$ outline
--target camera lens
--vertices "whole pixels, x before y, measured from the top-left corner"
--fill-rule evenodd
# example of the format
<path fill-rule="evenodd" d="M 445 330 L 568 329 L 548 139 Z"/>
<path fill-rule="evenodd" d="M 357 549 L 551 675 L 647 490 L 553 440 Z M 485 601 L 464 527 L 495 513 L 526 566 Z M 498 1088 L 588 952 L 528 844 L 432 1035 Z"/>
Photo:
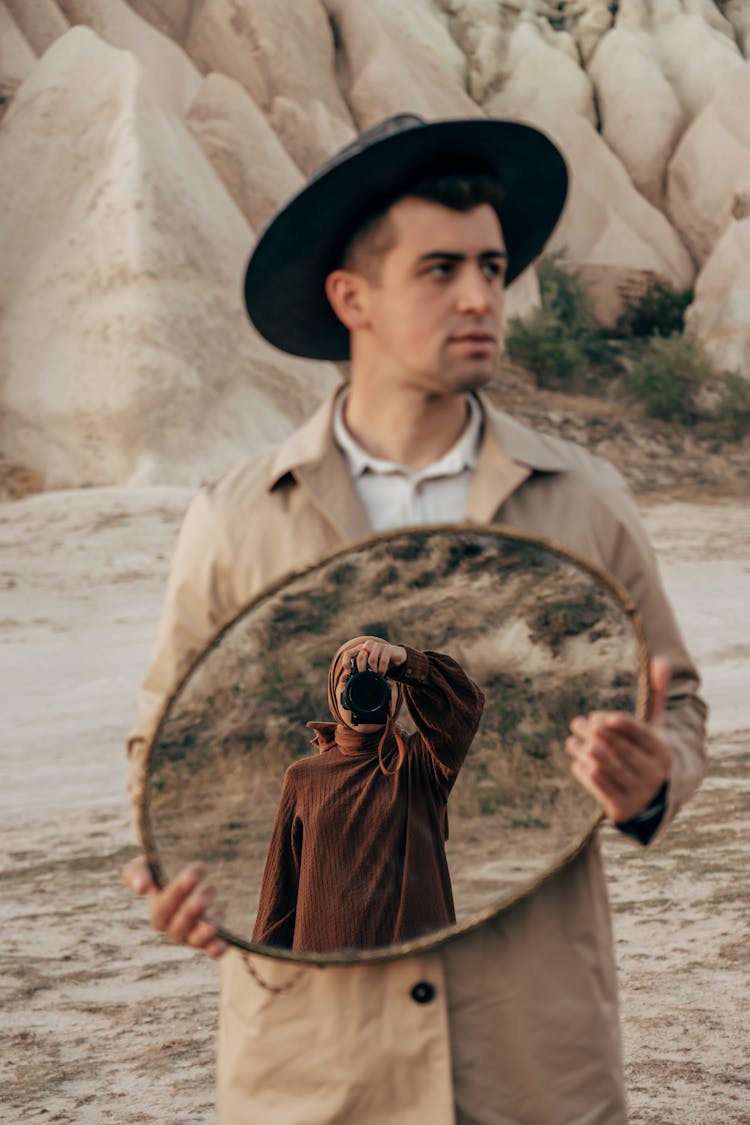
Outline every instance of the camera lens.
<path fill-rule="evenodd" d="M 364 672 L 352 677 L 350 684 L 350 691 L 351 709 L 359 712 L 370 713 L 380 710 L 387 702 L 390 696 L 390 689 L 388 683 L 378 673 Z"/>
<path fill-rule="evenodd" d="M 352 671 L 341 695 L 341 704 L 352 713 L 352 720 L 355 725 L 361 722 L 386 723 L 390 710 L 391 687 L 388 680 L 378 673 L 367 670 L 363 672 L 357 671 L 354 662 L 352 662 Z"/>

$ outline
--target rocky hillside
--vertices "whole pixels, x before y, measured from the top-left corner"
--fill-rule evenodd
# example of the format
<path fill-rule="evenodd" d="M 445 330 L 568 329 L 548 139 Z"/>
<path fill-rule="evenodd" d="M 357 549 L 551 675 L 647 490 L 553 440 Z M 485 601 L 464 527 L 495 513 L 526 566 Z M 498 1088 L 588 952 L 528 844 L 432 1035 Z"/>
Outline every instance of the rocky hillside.
<path fill-rule="evenodd" d="M 193 484 L 289 431 L 338 377 L 333 368 L 280 355 L 260 340 L 247 323 L 240 294 L 244 266 L 255 236 L 273 212 L 331 152 L 361 129 L 394 112 L 415 111 L 429 117 L 487 114 L 520 118 L 546 129 L 563 149 L 573 174 L 567 211 L 552 244 L 580 273 L 602 322 L 616 318 L 623 297 L 656 277 L 696 292 L 687 323 L 719 365 L 750 375 L 750 5 L 737 0 L 261 0 L 0 0 L 0 247 L 0 427 L 5 464 L 30 473 L 44 488 L 140 481 Z M 524 314 L 539 298 L 532 269 L 510 291 L 511 312 Z"/>

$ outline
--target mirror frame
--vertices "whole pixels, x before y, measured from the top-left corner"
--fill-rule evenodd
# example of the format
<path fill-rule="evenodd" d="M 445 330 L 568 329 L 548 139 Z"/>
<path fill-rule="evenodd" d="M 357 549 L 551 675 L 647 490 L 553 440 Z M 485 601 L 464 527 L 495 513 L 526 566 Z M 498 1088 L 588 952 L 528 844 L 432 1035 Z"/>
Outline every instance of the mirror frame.
<path fill-rule="evenodd" d="M 218 646 L 225 635 L 259 603 L 277 593 L 294 580 L 372 544 L 385 542 L 413 533 L 473 533 L 500 537 L 538 546 L 587 572 L 609 591 L 627 618 L 634 635 L 638 662 L 636 682 L 635 718 L 644 719 L 650 710 L 649 649 L 640 615 L 631 596 L 609 573 L 556 541 L 497 523 L 483 524 L 467 521 L 460 523 L 433 523 L 421 525 L 407 525 L 352 541 L 300 568 L 289 571 L 267 586 L 251 599 L 220 629 L 183 674 L 161 708 L 158 719 L 135 778 L 136 829 L 157 888 L 163 889 L 168 882 L 159 859 L 148 807 L 150 766 L 156 745 L 172 704 L 192 674 Z M 239 950 L 274 960 L 319 966 L 381 963 L 436 950 L 479 927 L 530 896 L 577 857 L 591 841 L 604 817 L 600 811 L 594 815 L 587 826 L 559 856 L 553 865 L 512 893 L 507 893 L 463 921 L 428 935 L 376 949 L 318 953 L 286 949 L 252 942 L 221 926 L 217 927 L 218 936 Z"/>

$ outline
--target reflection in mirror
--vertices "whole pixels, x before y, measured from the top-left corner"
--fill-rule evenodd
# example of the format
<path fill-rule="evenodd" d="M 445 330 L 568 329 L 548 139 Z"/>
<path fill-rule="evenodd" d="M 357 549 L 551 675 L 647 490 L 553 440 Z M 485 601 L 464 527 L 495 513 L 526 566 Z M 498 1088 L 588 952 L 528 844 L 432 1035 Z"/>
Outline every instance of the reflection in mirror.
<path fill-rule="evenodd" d="M 647 659 L 639 624 L 629 600 L 609 580 L 551 545 L 501 529 L 450 527 L 405 530 L 376 537 L 296 574 L 259 597 L 223 631 L 190 672 L 166 708 L 147 759 L 142 816 L 143 843 L 162 884 L 196 858 L 205 863 L 227 912 L 225 928 L 239 944 L 255 949 L 254 928 L 270 954 L 295 944 L 309 955 L 335 950 L 352 960 L 394 940 L 412 942 L 444 931 L 454 915 L 459 928 L 521 897 L 570 858 L 592 833 L 598 814 L 596 805 L 571 776 L 564 744 L 572 717 L 600 708 L 644 712 Z M 398 744 L 388 727 L 386 748 L 378 753 L 382 725 L 370 739 L 368 776 L 384 795 L 411 785 L 414 793 L 443 777 L 437 805 L 421 809 L 407 832 L 406 804 L 390 801 L 352 804 L 352 787 L 335 796 L 343 818 L 338 847 L 325 849 L 326 867 L 315 883 L 295 889 L 329 926 L 295 942 L 295 920 L 275 932 L 256 923 L 274 898 L 277 912 L 283 899 L 279 862 L 292 866 L 294 880 L 310 858 L 315 833 L 310 804 L 290 806 L 291 778 L 320 778 L 329 726 L 317 730 L 318 745 L 311 745 L 310 719 L 332 724 L 327 687 L 332 659 L 343 642 L 365 635 L 385 638 L 394 645 L 445 655 L 452 670 L 451 692 L 464 690 L 464 672 L 486 697 L 476 736 L 460 738 L 472 722 L 463 712 L 436 750 L 435 723 L 426 731 L 424 712 L 432 705 L 407 664 L 388 673 L 407 698 L 397 721 L 408 758 L 397 772 Z M 402 891 L 414 841 L 426 838 L 435 858 L 433 879 L 447 856 L 447 892 L 438 908 L 409 929 L 377 925 Z M 368 832 L 343 830 L 345 821 L 364 809 Z M 447 841 L 435 819 L 449 791 Z M 460 772 L 444 759 L 451 754 L 467 755 Z M 316 805 L 330 809 L 332 792 L 324 788 Z M 374 808 L 385 818 L 374 833 Z"/>

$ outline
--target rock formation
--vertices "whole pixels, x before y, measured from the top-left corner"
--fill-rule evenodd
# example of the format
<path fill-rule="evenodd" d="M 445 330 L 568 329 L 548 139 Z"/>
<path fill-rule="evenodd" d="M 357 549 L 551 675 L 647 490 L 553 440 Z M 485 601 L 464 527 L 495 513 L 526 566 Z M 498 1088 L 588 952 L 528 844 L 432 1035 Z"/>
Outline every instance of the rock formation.
<path fill-rule="evenodd" d="M 656 207 L 663 208 L 666 170 L 673 151 L 685 128 L 686 116 L 675 91 L 663 72 L 650 39 L 640 31 L 623 26 L 615 26 L 601 39 L 590 61 L 589 71 L 595 85 L 603 139 L 624 164 L 637 189 Z M 622 96 L 630 81 L 632 85 L 629 97 Z"/>
<path fill-rule="evenodd" d="M 494 115 L 521 117 L 547 130 L 565 152 L 573 175 L 569 203 L 551 249 L 562 251 L 590 290 L 602 321 L 618 315 L 623 287 L 631 291 L 657 278 L 696 288 L 688 323 L 719 363 L 750 377 L 750 62 L 750 5 L 744 0 L 563 0 L 153 0 L 0 0 L 0 154 L 2 267 L 0 274 L 0 456 L 56 487 L 133 480 L 195 483 L 280 436 L 311 408 L 337 376 L 332 367 L 292 359 L 266 346 L 248 325 L 241 300 L 242 274 L 256 232 L 324 159 L 361 129 L 394 112 L 417 111 L 428 117 Z M 533 268 L 508 291 L 509 312 L 524 315 L 539 301 Z"/>
<path fill-rule="evenodd" d="M 5 267 L 0 275 L 0 303 L 4 311 L 0 345 L 4 360 L 2 397 L 3 451 L 8 462 L 40 468 L 48 486 L 104 484 L 124 480 L 176 482 L 214 475 L 243 454 L 282 437 L 335 379 L 332 369 L 287 360 L 278 365 L 275 353 L 247 329 L 239 285 L 253 233 L 183 121 L 171 111 L 173 83 L 166 81 L 166 103 L 159 103 L 134 54 L 111 47 L 86 28 L 74 27 L 51 47 L 18 92 L 0 130 L 0 164 L 14 168 L 0 222 Z"/>
<path fill-rule="evenodd" d="M 750 370 L 750 318 L 748 312 L 750 308 L 750 195 L 737 202 L 736 216 L 729 221 L 700 274 L 695 289 L 695 299 L 688 311 L 686 319 L 687 328 L 701 339 L 708 354 L 718 368 L 747 374 Z"/>
<path fill-rule="evenodd" d="M 32 70 L 36 61 L 36 57 L 30 45 L 4 5 L 0 4 L 0 96 L 9 97 Z"/>
<path fill-rule="evenodd" d="M 305 177 L 284 147 L 265 116 L 244 88 L 230 78 L 215 73 L 207 76 L 194 99 L 187 116 L 187 123 L 214 167 L 215 171 L 252 228 L 260 231 L 273 216 L 280 200 L 289 198 L 304 185 Z"/>
<path fill-rule="evenodd" d="M 750 198 L 750 62 L 732 69 L 717 86 L 715 95 L 695 118 L 683 136 L 669 166 L 667 203 L 672 220 L 699 265 L 705 262 L 722 233 L 733 217 L 737 199 Z"/>
<path fill-rule="evenodd" d="M 334 149 L 350 140 L 353 132 L 352 118 L 339 88 L 334 70 L 334 39 L 326 8 L 315 0 L 205 0 L 197 9 L 185 41 L 186 50 L 204 72 L 217 71 L 237 80 L 265 113 L 287 149 L 305 172 L 311 172 Z"/>

